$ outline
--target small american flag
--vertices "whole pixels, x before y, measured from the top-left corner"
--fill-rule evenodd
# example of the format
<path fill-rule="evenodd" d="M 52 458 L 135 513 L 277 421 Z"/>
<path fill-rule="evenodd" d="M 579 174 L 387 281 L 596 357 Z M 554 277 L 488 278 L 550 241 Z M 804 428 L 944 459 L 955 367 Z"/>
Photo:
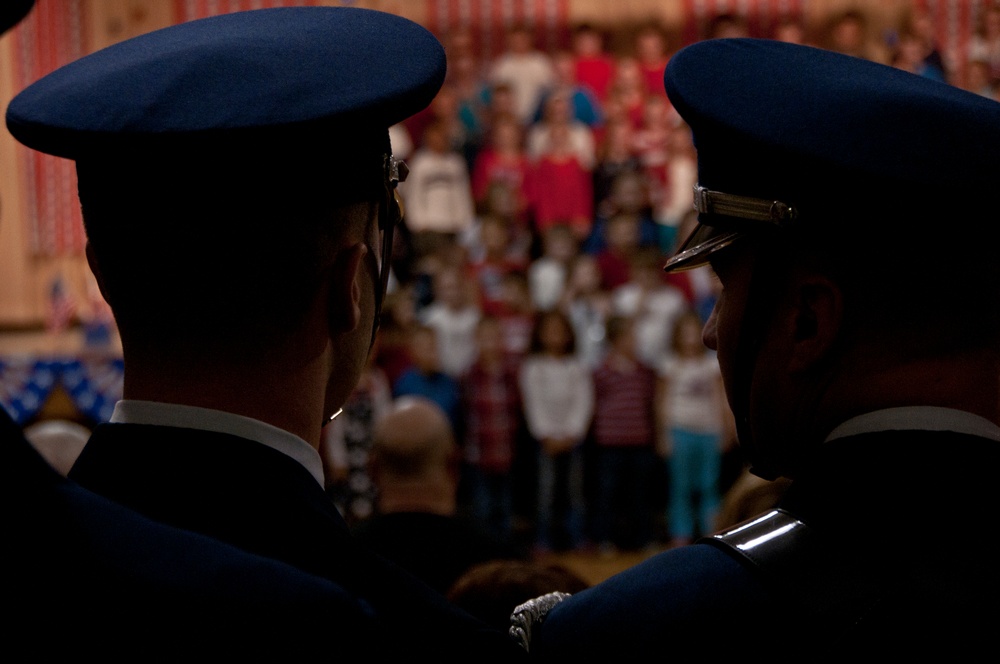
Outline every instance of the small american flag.
<path fill-rule="evenodd" d="M 76 312 L 76 306 L 72 298 L 69 294 L 61 274 L 55 278 L 50 287 L 46 327 L 49 331 L 58 332 L 65 330 L 73 320 Z"/>

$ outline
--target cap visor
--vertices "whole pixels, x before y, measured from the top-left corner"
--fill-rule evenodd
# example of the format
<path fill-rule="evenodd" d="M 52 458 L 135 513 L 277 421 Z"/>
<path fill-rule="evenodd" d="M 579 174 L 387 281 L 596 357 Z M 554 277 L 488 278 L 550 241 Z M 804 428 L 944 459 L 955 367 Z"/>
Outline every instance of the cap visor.
<path fill-rule="evenodd" d="M 677 272 L 692 269 L 706 264 L 712 254 L 728 246 L 745 233 L 736 230 L 722 229 L 700 223 L 683 243 L 675 254 L 668 260 L 663 268 L 665 272 Z"/>

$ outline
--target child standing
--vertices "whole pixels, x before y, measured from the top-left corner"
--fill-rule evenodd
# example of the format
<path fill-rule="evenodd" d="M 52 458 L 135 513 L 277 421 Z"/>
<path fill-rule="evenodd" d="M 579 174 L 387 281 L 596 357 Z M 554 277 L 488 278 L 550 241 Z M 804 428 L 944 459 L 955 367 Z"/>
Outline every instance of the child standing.
<path fill-rule="evenodd" d="M 472 192 L 479 211 L 485 211 L 489 204 L 490 186 L 495 183 L 503 183 L 514 196 L 515 207 L 518 217 L 522 218 L 527 205 L 526 184 L 530 163 L 523 147 L 523 134 L 521 124 L 512 116 L 502 116 L 495 118 L 491 128 L 489 142 L 477 155 L 471 175 Z"/>
<path fill-rule="evenodd" d="M 603 288 L 599 266 L 597 260 L 593 255 L 583 253 L 577 255 L 569 267 L 566 287 L 559 308 L 567 314 L 573 326 L 576 340 L 577 355 L 588 368 L 593 369 L 599 365 L 605 353 L 606 337 L 605 323 L 611 309 L 611 297 L 609 291 Z"/>
<path fill-rule="evenodd" d="M 694 187 L 697 183 L 697 158 L 693 143 L 690 126 L 679 120 L 671 129 L 671 145 L 668 160 L 664 167 L 666 187 L 656 206 L 655 218 L 659 231 L 659 247 L 664 254 L 672 254 L 678 242 L 687 238 L 679 236 L 679 227 L 685 214 L 694 209 L 693 193 Z"/>
<path fill-rule="evenodd" d="M 650 543 L 650 520 L 649 505 L 650 471 L 658 429 L 656 401 L 658 382 L 656 372 L 639 360 L 633 320 L 627 317 L 613 316 L 607 320 L 608 353 L 594 374 L 595 411 L 592 436 L 596 447 L 596 507 L 593 524 L 594 536 L 602 553 L 613 552 L 618 546 L 630 550 L 639 550 Z"/>
<path fill-rule="evenodd" d="M 528 277 L 532 302 L 535 309 L 540 311 L 554 308 L 559 304 L 565 291 L 569 265 L 579 253 L 579 243 L 572 230 L 566 225 L 558 224 L 549 228 L 542 238 L 543 254 L 531 262 L 528 268 Z"/>
<path fill-rule="evenodd" d="M 575 354 L 574 333 L 568 318 L 558 310 L 540 313 L 535 326 L 529 353 L 522 362 L 520 377 L 526 421 L 529 432 L 538 443 L 538 482 L 536 524 L 536 549 L 541 552 L 551 549 L 556 542 L 553 535 L 563 535 L 570 549 L 583 545 L 583 522 L 584 516 L 582 443 L 587 433 L 593 414 L 593 391 L 591 373 Z M 554 524 L 557 502 L 566 504 L 559 520 L 559 533 Z"/>
<path fill-rule="evenodd" d="M 634 143 L 633 136 L 635 130 L 626 118 L 616 118 L 606 125 L 597 146 L 597 161 L 593 174 L 594 213 L 597 219 L 605 219 L 617 210 L 618 201 L 613 198 L 613 189 L 615 181 L 621 173 L 641 174 L 642 164 L 633 148 Z"/>
<path fill-rule="evenodd" d="M 461 439 L 464 423 L 460 409 L 460 388 L 458 379 L 449 375 L 442 370 L 436 328 L 416 323 L 410 330 L 409 348 L 412 365 L 403 372 L 392 386 L 394 398 L 409 395 L 425 397 L 436 403 L 446 413 L 450 420 L 457 439 Z"/>
<path fill-rule="evenodd" d="M 629 280 L 612 291 L 612 309 L 615 313 L 632 317 L 637 325 L 635 329 L 639 346 L 639 357 L 650 366 L 657 366 L 665 355 L 671 354 L 671 332 L 678 317 L 692 306 L 680 289 L 666 281 L 662 268 L 662 255 L 655 247 L 643 247 L 631 256 Z"/>
<path fill-rule="evenodd" d="M 400 190 L 406 201 L 406 227 L 412 234 L 412 241 L 415 254 L 422 256 L 433 250 L 444 240 L 453 239 L 473 222 L 475 211 L 468 168 L 463 157 L 452 149 L 445 126 L 439 120 L 425 128 L 422 142 L 409 162 L 409 175 L 405 184 Z"/>
<path fill-rule="evenodd" d="M 661 366 L 664 398 L 662 402 L 664 423 L 660 451 L 668 460 L 670 490 L 667 520 L 672 547 L 690 543 L 697 536 L 714 531 L 716 512 L 720 504 L 719 477 L 721 469 L 723 432 L 732 419 L 725 397 L 719 366 L 715 356 L 702 342 L 702 321 L 694 311 L 688 311 L 678 317 L 673 328 L 672 354 Z"/>
<path fill-rule="evenodd" d="M 501 305 L 496 315 L 500 321 L 505 350 L 515 358 L 521 358 L 529 351 L 535 319 L 535 311 L 532 301 L 526 271 L 518 270 L 504 274 L 501 285 Z"/>
<path fill-rule="evenodd" d="M 595 26 L 588 24 L 582 24 L 574 28 L 572 36 L 572 50 L 575 70 L 574 75 L 576 79 L 580 84 L 589 88 L 597 97 L 601 105 L 606 101 L 614 74 L 614 59 L 606 52 L 604 36 Z"/>
<path fill-rule="evenodd" d="M 434 276 L 433 301 L 419 313 L 420 322 L 436 330 L 439 356 L 443 372 L 456 378 L 460 377 L 473 361 L 476 351 L 475 334 L 481 311 L 471 292 L 472 286 L 464 277 L 464 267 L 460 265 L 446 264 Z"/>
<path fill-rule="evenodd" d="M 523 261 L 509 253 L 513 234 L 510 220 L 495 216 L 487 216 L 481 219 L 479 229 L 481 247 L 477 256 L 472 258 L 466 267 L 466 275 L 472 283 L 478 306 L 484 314 L 501 315 L 505 309 L 503 286 L 505 276 L 513 272 L 522 272 L 527 269 L 527 261 Z"/>
<path fill-rule="evenodd" d="M 466 474 L 473 516 L 497 538 L 504 542 L 510 540 L 513 509 L 513 479 L 511 474 L 522 421 L 522 405 L 518 376 L 519 366 L 516 360 L 505 351 L 500 321 L 494 317 L 488 316 L 480 319 L 476 328 L 477 357 L 462 378 L 462 401 L 466 424 L 464 454 Z"/>
<path fill-rule="evenodd" d="M 569 127 L 565 124 L 555 124 L 550 128 L 547 150 L 540 155 L 529 173 L 528 194 L 535 231 L 541 236 L 553 225 L 566 223 L 572 230 L 581 243 L 590 234 L 593 224 L 593 187 L 591 171 L 583 165 L 570 144 Z"/>

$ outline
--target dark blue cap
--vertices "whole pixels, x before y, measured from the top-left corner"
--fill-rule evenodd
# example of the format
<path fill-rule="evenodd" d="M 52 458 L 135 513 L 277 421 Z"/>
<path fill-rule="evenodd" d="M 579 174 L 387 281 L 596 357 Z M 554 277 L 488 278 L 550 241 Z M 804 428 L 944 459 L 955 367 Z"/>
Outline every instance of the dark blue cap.
<path fill-rule="evenodd" d="M 9 104 L 6 119 L 9 130 L 22 143 L 42 152 L 79 160 L 121 149 L 135 155 L 179 145 L 196 148 L 242 144 L 261 146 L 273 137 L 273 144 L 288 146 L 290 136 L 305 149 L 330 149 L 316 137 L 361 142 L 376 134 L 387 137 L 387 128 L 428 106 L 440 87 L 446 70 L 443 47 L 426 29 L 405 18 L 372 10 L 341 7 L 303 7 L 267 9 L 227 14 L 176 25 L 118 43 L 58 69 L 22 91 Z"/>
<path fill-rule="evenodd" d="M 670 61 L 664 77 L 666 91 L 675 108 L 692 129 L 698 156 L 698 186 L 695 193 L 700 225 L 667 264 L 668 271 L 702 265 L 712 252 L 755 230 L 806 228 L 816 237 L 861 233 L 859 240 L 891 245 L 894 237 L 923 235 L 936 244 L 950 220 L 962 218 L 972 225 L 984 222 L 976 216 L 997 214 L 996 189 L 1000 180 L 1000 104 L 984 97 L 885 65 L 812 47 L 758 39 L 718 39 L 699 42 L 680 50 Z"/>

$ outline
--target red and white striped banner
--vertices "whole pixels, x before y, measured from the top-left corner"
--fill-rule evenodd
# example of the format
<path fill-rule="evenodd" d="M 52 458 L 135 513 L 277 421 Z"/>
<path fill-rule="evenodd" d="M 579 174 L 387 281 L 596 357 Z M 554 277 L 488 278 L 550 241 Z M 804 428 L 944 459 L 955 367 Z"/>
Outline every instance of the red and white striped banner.
<path fill-rule="evenodd" d="M 702 37 L 701 31 L 706 24 L 716 17 L 725 14 L 732 14 L 742 17 L 746 20 L 750 36 L 766 38 L 771 36 L 771 31 L 774 25 L 783 18 L 796 18 L 802 16 L 806 0 L 683 0 L 684 10 L 683 43 L 688 44 Z"/>
<path fill-rule="evenodd" d="M 464 30 L 471 34 L 472 42 L 478 49 L 477 54 L 481 61 L 487 61 L 498 55 L 504 48 L 504 34 L 509 27 L 519 23 L 527 25 L 535 30 L 536 44 L 540 49 L 551 52 L 568 45 L 570 26 L 570 0 L 427 0 L 427 29 L 443 40 L 451 31 Z"/>
<path fill-rule="evenodd" d="M 971 37 L 975 34 L 979 15 L 982 10 L 992 4 L 992 0 L 912 0 L 914 7 L 928 12 L 934 24 L 938 48 L 957 81 L 965 81 Z"/>
<path fill-rule="evenodd" d="M 318 4 L 318 0 L 174 0 L 174 14 L 176 24 L 202 18 L 241 11 L 281 7 L 304 6 L 313 6 Z"/>
<path fill-rule="evenodd" d="M 75 166 L 72 161 L 25 149 L 21 151 L 27 191 L 25 209 L 29 231 L 30 246 L 34 255 L 47 256 L 79 255 L 83 253 L 85 241 L 77 191 Z M 85 23 L 83 19 L 83 0 L 38 0 L 33 10 L 12 33 L 17 60 L 14 73 L 16 89 L 21 89 L 57 68 L 85 55 Z"/>

